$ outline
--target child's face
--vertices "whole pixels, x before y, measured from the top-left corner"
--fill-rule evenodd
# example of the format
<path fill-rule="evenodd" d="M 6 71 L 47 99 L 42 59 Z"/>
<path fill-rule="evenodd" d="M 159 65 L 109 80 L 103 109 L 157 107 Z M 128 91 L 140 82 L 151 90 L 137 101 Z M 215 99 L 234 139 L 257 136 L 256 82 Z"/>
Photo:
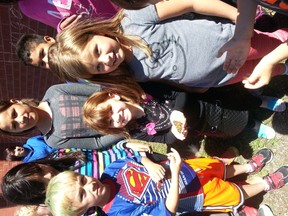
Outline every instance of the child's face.
<path fill-rule="evenodd" d="M 104 74 L 109 73 L 117 69 L 120 64 L 124 61 L 125 57 L 124 52 L 119 43 L 115 40 L 105 36 L 94 35 L 87 44 L 84 49 L 80 57 L 80 59 L 85 66 L 86 66 L 87 70 L 90 74 Z"/>
<path fill-rule="evenodd" d="M 24 148 L 19 146 L 16 146 L 14 150 L 14 156 L 19 157 L 25 157 L 27 155 Z"/>
<path fill-rule="evenodd" d="M 132 112 L 131 112 L 129 104 L 122 101 L 120 101 L 120 97 L 116 95 L 114 97 L 102 103 L 97 106 L 97 109 L 107 109 L 107 107 L 110 107 L 111 108 L 110 127 L 113 128 L 122 128 L 126 126 L 132 119 Z"/>
<path fill-rule="evenodd" d="M 44 36 L 44 39 L 46 42 L 41 43 L 35 46 L 35 48 L 30 51 L 31 65 L 42 68 L 47 69 L 49 69 L 48 58 L 48 51 L 50 46 L 55 43 L 55 40 L 52 38 L 48 36 Z"/>
<path fill-rule="evenodd" d="M 67 193 L 67 198 L 71 200 L 73 204 L 73 206 L 77 209 L 83 209 L 83 213 L 84 213 L 88 210 L 87 209 L 94 206 L 98 206 L 103 207 L 106 203 L 109 198 L 109 194 L 107 194 L 107 190 L 102 183 L 98 180 L 94 178 L 77 174 L 77 180 L 75 183 L 75 187 L 71 188 L 70 193 Z"/>
<path fill-rule="evenodd" d="M 18 101 L 13 103 L 10 107 L 0 113 L 0 129 L 1 129 L 7 132 L 16 133 L 22 132 L 26 130 L 28 130 L 36 126 L 37 123 L 39 118 L 37 111 L 33 107 L 29 106 Z"/>

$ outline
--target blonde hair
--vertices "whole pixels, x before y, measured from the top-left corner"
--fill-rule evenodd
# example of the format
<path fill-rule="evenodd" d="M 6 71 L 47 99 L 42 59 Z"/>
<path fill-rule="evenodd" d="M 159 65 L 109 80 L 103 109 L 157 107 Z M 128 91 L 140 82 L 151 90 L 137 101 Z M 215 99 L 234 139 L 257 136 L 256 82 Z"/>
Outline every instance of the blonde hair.
<path fill-rule="evenodd" d="M 38 216 L 37 211 L 37 206 L 35 205 L 28 205 L 26 206 L 20 206 L 20 207 L 16 212 L 14 216 Z"/>
<path fill-rule="evenodd" d="M 106 101 L 112 97 L 110 96 L 116 95 L 120 96 L 122 101 L 129 102 L 135 104 L 139 104 L 144 100 L 141 96 L 134 91 L 122 89 L 109 88 L 95 93 L 88 98 L 83 107 L 83 118 L 88 127 L 90 127 L 102 134 L 121 134 L 128 138 L 130 137 L 129 132 L 134 126 L 135 128 L 135 123 L 130 121 L 124 128 L 110 128 L 111 107 L 107 106 L 104 108 L 97 108 L 98 105 Z"/>
<path fill-rule="evenodd" d="M 111 75 L 92 75 L 88 73 L 86 68 L 83 63 L 78 59 L 90 39 L 95 35 L 102 35 L 118 41 L 120 45 L 133 46 L 140 48 L 148 55 L 151 53 L 148 47 L 140 37 L 136 36 L 124 35 L 121 25 L 121 21 L 124 17 L 123 11 L 119 11 L 113 18 L 107 19 L 88 19 L 82 20 L 70 28 L 66 28 L 56 36 L 56 43 L 49 47 L 48 57 L 49 67 L 52 72 L 61 79 L 75 82 L 79 79 L 91 79 L 94 81 L 99 81 L 98 78 L 102 81 L 106 77 L 105 81 L 112 82 Z M 118 70 L 115 71 L 117 76 L 127 72 L 121 70 L 126 67 L 126 63 L 121 63 L 125 65 L 120 66 Z"/>
<path fill-rule="evenodd" d="M 46 197 L 45 203 L 53 215 L 54 216 L 76 216 L 81 214 L 85 209 L 81 208 L 78 208 L 73 205 L 73 200 L 67 197 L 67 194 L 71 194 L 71 189 L 76 187 L 75 186 L 76 181 L 77 183 L 77 178 L 78 174 L 72 171 L 65 171 L 60 173 L 54 177 L 50 180 L 47 188 Z"/>

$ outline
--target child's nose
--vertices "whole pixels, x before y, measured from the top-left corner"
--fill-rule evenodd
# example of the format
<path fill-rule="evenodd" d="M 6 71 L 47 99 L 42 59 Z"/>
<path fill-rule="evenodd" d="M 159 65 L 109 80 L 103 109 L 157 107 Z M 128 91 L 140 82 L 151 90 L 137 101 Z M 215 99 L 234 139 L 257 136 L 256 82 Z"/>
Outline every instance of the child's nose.
<path fill-rule="evenodd" d="M 115 123 L 119 123 L 119 118 L 120 120 L 119 115 L 118 113 L 117 113 L 113 113 L 113 119 Z"/>
<path fill-rule="evenodd" d="M 19 124 L 24 124 L 25 122 L 25 117 L 21 115 L 22 116 L 19 115 L 16 120 Z"/>
<path fill-rule="evenodd" d="M 101 59 L 100 59 L 102 63 L 108 66 L 112 66 L 113 64 L 113 53 L 107 53 L 109 54 L 101 55 Z"/>

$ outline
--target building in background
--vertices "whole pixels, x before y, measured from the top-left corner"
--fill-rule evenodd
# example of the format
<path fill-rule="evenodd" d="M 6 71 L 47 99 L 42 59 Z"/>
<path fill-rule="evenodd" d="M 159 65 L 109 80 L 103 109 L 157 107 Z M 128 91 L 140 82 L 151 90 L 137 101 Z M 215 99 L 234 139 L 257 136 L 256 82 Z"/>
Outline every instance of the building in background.
<path fill-rule="evenodd" d="M 21 35 L 35 33 L 45 35 L 55 36 L 56 32 L 54 29 L 39 22 L 29 19 L 22 14 L 18 8 L 17 4 L 13 5 L 0 5 L 0 99 L 21 98 L 33 98 L 42 99 L 47 88 L 52 85 L 59 82 L 59 80 L 46 70 L 25 66 L 19 62 L 16 54 L 15 53 L 15 45 Z M 26 139 L 30 137 L 6 137 L 2 136 L 0 139 L 0 178 L 13 166 L 18 163 L 4 161 L 2 154 L 3 151 L 6 147 L 17 144 L 23 144 Z M 6 202 L 0 194 L 0 215 L 10 216 L 14 216 L 15 207 L 9 203 Z"/>

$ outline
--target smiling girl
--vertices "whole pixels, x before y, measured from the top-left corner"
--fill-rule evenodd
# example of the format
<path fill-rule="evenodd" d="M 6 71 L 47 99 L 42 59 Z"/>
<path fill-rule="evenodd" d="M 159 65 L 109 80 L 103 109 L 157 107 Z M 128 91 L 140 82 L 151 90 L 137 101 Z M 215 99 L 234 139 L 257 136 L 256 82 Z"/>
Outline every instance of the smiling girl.
<path fill-rule="evenodd" d="M 235 26 L 227 21 L 219 22 L 214 21 L 210 18 L 204 19 L 199 18 L 195 19 L 191 14 L 180 15 L 200 8 L 189 5 L 200 1 L 177 1 L 171 0 L 157 3 L 138 10 L 125 10 L 118 13 L 113 19 L 105 20 L 86 20 L 73 27 L 62 32 L 56 37 L 56 43 L 49 48 L 49 66 L 54 73 L 63 79 L 88 79 L 114 71 L 123 61 L 131 67 L 135 81 L 144 82 L 151 80 L 164 80 L 176 85 L 184 85 L 193 91 L 193 87 L 205 88 L 216 87 L 239 82 L 246 78 L 260 59 L 288 38 L 288 33 L 283 29 L 273 33 L 264 33 L 255 30 L 252 40 L 248 59 L 242 68 L 236 73 L 227 73 L 223 68 L 226 55 L 217 58 L 218 51 L 226 42 L 232 38 Z M 284 64 L 278 64 L 273 69 L 273 75 L 283 74 L 285 70 Z M 237 14 L 233 8 L 230 17 L 235 20 Z"/>
<path fill-rule="evenodd" d="M 111 88 L 100 91 L 90 96 L 84 105 L 84 120 L 88 126 L 103 134 L 120 134 L 126 137 L 131 137 L 143 140 L 165 143 L 169 145 L 185 139 L 188 133 L 190 137 L 193 135 L 204 135 L 225 138 L 234 136 L 240 133 L 247 127 L 253 128 L 258 134 L 258 136 L 270 139 L 274 137 L 275 133 L 273 129 L 258 122 L 253 120 L 250 116 L 248 110 L 234 110 L 221 107 L 219 103 L 209 103 L 201 100 L 197 100 L 194 95 L 171 89 L 166 85 L 158 83 L 156 88 L 150 89 L 151 95 L 158 95 L 155 99 L 150 95 L 146 95 L 146 100 L 132 91 L 127 91 Z"/>
<path fill-rule="evenodd" d="M 111 136 L 113 135 L 102 136 L 97 132 L 85 126 L 82 119 L 82 108 L 84 103 L 91 94 L 98 91 L 102 88 L 100 85 L 92 84 L 59 84 L 51 87 L 47 90 L 45 95 L 40 103 L 35 104 L 35 101 L 32 103 L 26 100 L 16 100 L 2 101 L 0 108 L 0 131 L 5 134 L 12 135 L 21 135 L 26 134 L 37 128 L 43 135 L 45 142 L 50 146 L 56 148 L 77 148 L 98 149 L 108 147 L 122 139 L 122 136 Z"/>

